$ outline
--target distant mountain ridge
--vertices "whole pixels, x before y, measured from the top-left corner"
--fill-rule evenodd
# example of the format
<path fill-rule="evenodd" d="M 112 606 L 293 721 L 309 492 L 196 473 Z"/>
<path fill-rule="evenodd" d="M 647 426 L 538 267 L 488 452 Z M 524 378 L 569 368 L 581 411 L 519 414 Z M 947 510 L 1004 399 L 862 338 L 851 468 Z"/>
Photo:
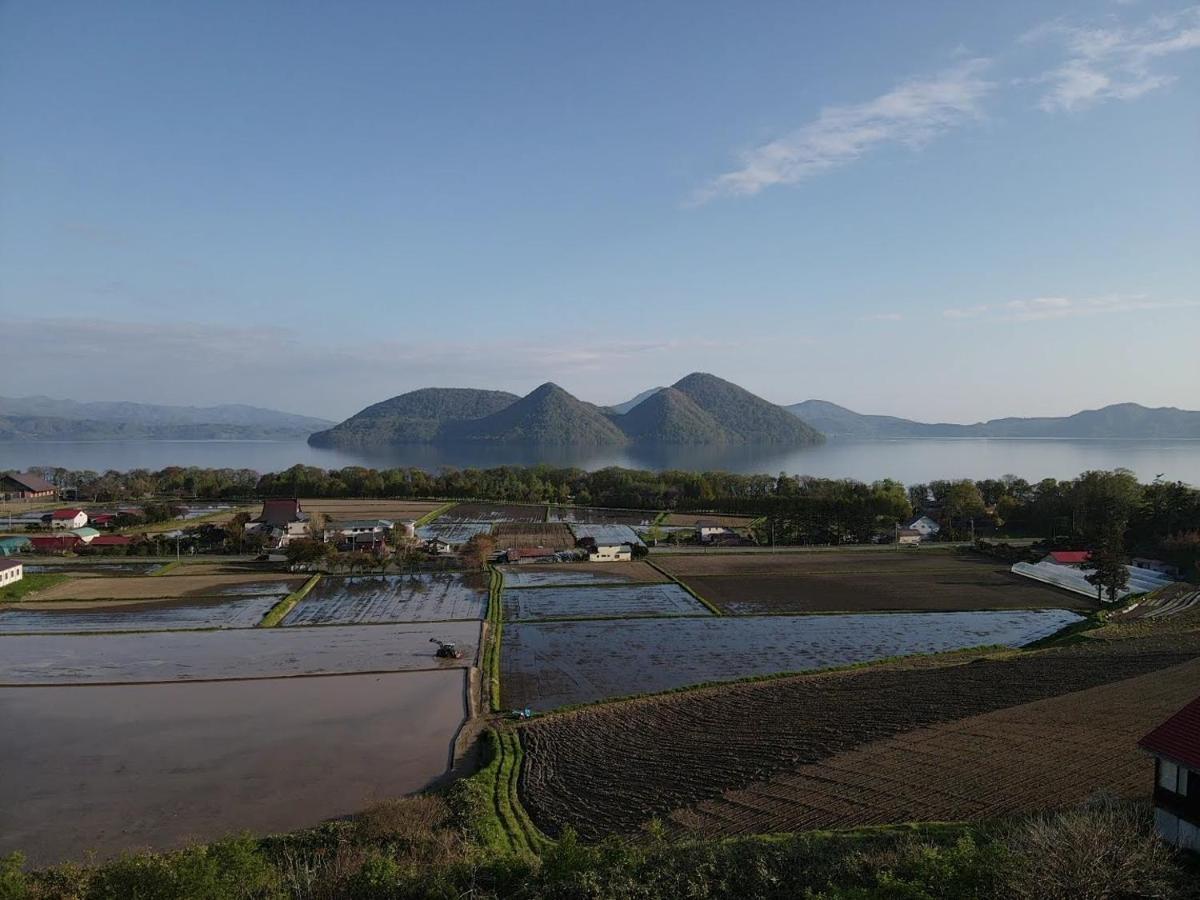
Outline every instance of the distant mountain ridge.
<path fill-rule="evenodd" d="M 740 444 L 744 443 L 803 444 L 819 442 L 823 436 L 788 411 L 718 377 L 695 372 L 668 388 L 657 388 L 616 407 L 600 407 L 577 398 L 554 383 L 543 384 L 522 398 L 497 392 L 429 388 L 400 395 L 367 408 L 334 427 L 311 435 L 309 444 L 322 447 L 381 447 L 408 443 L 475 442 L 613 446 L 628 444 Z M 419 400 L 435 412 L 415 423 L 410 416 L 392 415 L 389 411 L 410 410 Z M 490 411 L 474 415 L 468 413 L 486 408 Z"/>
<path fill-rule="evenodd" d="M 618 414 L 625 414 L 631 411 L 635 407 L 659 392 L 665 390 L 664 386 L 659 386 L 641 392 L 629 400 L 612 406 L 608 407 L 609 410 Z"/>
<path fill-rule="evenodd" d="M 324 419 L 239 404 L 231 404 L 208 407 L 176 406 L 127 402 L 82 402 L 34 396 L 18 398 L 0 398 L 0 440 L 207 440 L 281 440 L 305 437 L 314 430 L 333 424 Z"/>
<path fill-rule="evenodd" d="M 1171 407 L 1150 408 L 1134 403 L 1115 404 L 1062 417 L 1008 417 L 970 424 L 940 423 L 924 423 L 891 416 L 864 415 L 826 401 L 808 400 L 784 408 L 831 437 L 871 439 L 910 437 L 973 437 L 1111 439 L 1151 439 L 1155 438 L 1200 439 L 1200 411 L 1189 411 Z"/>

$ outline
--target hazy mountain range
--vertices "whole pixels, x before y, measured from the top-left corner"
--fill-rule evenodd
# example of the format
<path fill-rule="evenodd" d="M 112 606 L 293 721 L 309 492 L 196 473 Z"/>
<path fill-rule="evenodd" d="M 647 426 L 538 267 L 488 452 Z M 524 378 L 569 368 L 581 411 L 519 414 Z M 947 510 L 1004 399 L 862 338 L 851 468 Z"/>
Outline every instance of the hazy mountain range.
<path fill-rule="evenodd" d="M 402 394 L 368 407 L 336 425 L 328 420 L 239 404 L 199 407 L 117 402 L 81 402 L 43 397 L 0 398 L 0 441 L 147 440 L 308 440 L 313 446 L 349 449 L 375 449 L 414 443 L 535 444 L 612 446 L 630 444 L 653 445 L 810 444 L 824 439 L 968 438 L 973 437 L 1111 439 L 1200 438 L 1200 412 L 1123 403 L 1062 417 L 1004 418 L 969 424 L 921 422 L 892 416 L 862 414 L 823 400 L 809 400 L 785 407 L 773 404 L 732 383 L 709 374 L 693 373 L 670 386 L 649 389 L 625 402 L 605 408 L 582 400 L 549 382 L 523 397 L 503 391 L 462 388 L 427 388 Z"/>
<path fill-rule="evenodd" d="M 669 387 L 655 390 L 616 407 L 602 407 L 580 400 L 553 383 L 545 383 L 524 397 L 499 392 L 464 389 L 425 389 L 403 394 L 367 408 L 334 427 L 310 436 L 309 443 L 319 447 L 368 448 L 409 443 L 467 442 L 613 446 L 627 444 L 808 444 L 822 441 L 822 435 L 790 412 L 716 376 L 695 372 Z"/>
<path fill-rule="evenodd" d="M 331 424 L 328 420 L 238 404 L 203 407 L 161 405 L 126 402 L 81 402 L 36 396 L 19 398 L 0 398 L 0 440 L 96 440 L 119 439 L 141 440 L 292 439 L 302 438 Z"/>
<path fill-rule="evenodd" d="M 829 437 L 873 439 L 912 437 L 964 437 L 1136 439 L 1141 438 L 1200 438 L 1200 412 L 1182 410 L 1172 407 L 1149 408 L 1133 403 L 1116 404 L 1063 417 L 1003 418 L 973 424 L 925 423 L 890 416 L 864 415 L 826 401 L 810 400 L 785 407 Z"/>

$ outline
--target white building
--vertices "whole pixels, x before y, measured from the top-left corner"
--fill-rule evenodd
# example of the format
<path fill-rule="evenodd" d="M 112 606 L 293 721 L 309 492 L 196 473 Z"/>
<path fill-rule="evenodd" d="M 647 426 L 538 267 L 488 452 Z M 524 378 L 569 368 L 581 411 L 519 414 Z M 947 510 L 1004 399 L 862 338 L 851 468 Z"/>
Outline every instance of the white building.
<path fill-rule="evenodd" d="M 715 538 L 724 536 L 732 533 L 730 528 L 710 522 L 697 522 L 697 535 L 700 542 L 705 543 L 711 542 Z"/>
<path fill-rule="evenodd" d="M 922 539 L 929 539 L 937 536 L 940 532 L 940 525 L 928 516 L 923 515 L 916 518 L 904 526 L 904 530 L 916 531 L 920 534 Z"/>
<path fill-rule="evenodd" d="M 86 525 L 88 521 L 88 515 L 81 509 L 73 508 L 55 509 L 50 515 L 50 525 L 52 529 L 77 529 Z"/>
<path fill-rule="evenodd" d="M 12 559 L 0 559 L 0 588 L 21 580 L 23 577 L 23 564 L 21 561 Z"/>
<path fill-rule="evenodd" d="M 340 538 L 352 538 L 359 535 L 378 535 L 386 537 L 394 526 L 394 522 L 390 520 L 376 519 L 374 520 L 352 520 L 327 523 L 323 533 L 326 542 Z"/>
<path fill-rule="evenodd" d="M 632 548 L 627 544 L 614 545 L 610 544 L 599 544 L 589 552 L 588 559 L 592 562 L 632 561 Z"/>

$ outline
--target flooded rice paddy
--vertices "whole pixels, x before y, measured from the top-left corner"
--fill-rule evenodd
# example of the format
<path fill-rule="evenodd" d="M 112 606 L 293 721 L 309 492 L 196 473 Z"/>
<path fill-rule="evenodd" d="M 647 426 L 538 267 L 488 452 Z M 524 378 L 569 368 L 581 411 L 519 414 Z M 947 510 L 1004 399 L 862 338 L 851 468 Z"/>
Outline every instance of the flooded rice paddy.
<path fill-rule="evenodd" d="M 250 678 L 465 667 L 474 664 L 480 632 L 479 622 L 454 622 L 429 625 L 350 626 L 326 629 L 242 629 L 238 630 L 153 632 L 93 635 L 0 635 L 0 685 L 135 683 Z M 437 660 L 431 638 L 455 642 L 463 652 L 462 660 Z"/>
<path fill-rule="evenodd" d="M 487 577 L 479 574 L 445 573 L 422 573 L 419 574 L 372 576 L 346 578 L 326 577 L 283 619 L 282 625 L 340 625 L 397 622 L 414 622 L 482 619 L 486 611 L 488 588 Z"/>
<path fill-rule="evenodd" d="M 515 623 L 505 627 L 502 675 L 503 705 L 542 710 L 626 695 L 667 690 L 697 683 L 785 672 L 829 668 L 901 655 L 938 652 L 983 645 L 1019 646 L 1045 637 L 1082 618 L 1066 610 L 733 618 L 685 618 L 631 621 Z"/>
<path fill-rule="evenodd" d="M 551 619 L 572 619 L 609 617 L 702 616 L 711 615 L 710 611 L 679 585 L 668 583 L 587 587 L 547 587 L 524 589 L 506 589 L 502 596 L 505 619 L 509 621 Z"/>
<path fill-rule="evenodd" d="M 620 584 L 625 584 L 651 581 L 650 577 L 636 577 L 616 563 L 606 563 L 613 568 L 603 570 L 595 569 L 585 569 L 580 565 L 574 564 L 553 568 L 540 568 L 529 566 L 517 566 L 501 567 L 506 589 L 526 587 Z M 639 563 L 629 565 L 644 565 Z M 659 578 L 660 582 L 666 578 Z"/>
<path fill-rule="evenodd" d="M 494 526 L 489 523 L 470 522 L 466 523 L 443 522 L 439 520 L 431 524 L 422 526 L 416 529 L 418 537 L 424 540 L 439 539 L 455 545 L 464 543 L 477 534 L 489 534 Z"/>
<path fill-rule="evenodd" d="M 90 850 L 102 858 L 136 848 L 166 849 L 242 831 L 270 833 L 315 825 L 320 821 L 357 812 L 375 801 L 420 790 L 446 771 L 454 736 L 465 715 L 465 672 L 458 670 L 208 683 L 0 689 L 0 751 L 5 773 L 0 782 L 0 856 L 19 849 L 35 867 L 83 858 Z"/>
<path fill-rule="evenodd" d="M 204 629 L 255 628 L 283 594 L 272 596 L 256 596 L 236 599 L 162 600 L 141 600 L 129 603 L 82 602 L 73 604 L 68 601 L 40 604 L 35 607 L 22 604 L 0 608 L 0 634 L 147 631 Z"/>

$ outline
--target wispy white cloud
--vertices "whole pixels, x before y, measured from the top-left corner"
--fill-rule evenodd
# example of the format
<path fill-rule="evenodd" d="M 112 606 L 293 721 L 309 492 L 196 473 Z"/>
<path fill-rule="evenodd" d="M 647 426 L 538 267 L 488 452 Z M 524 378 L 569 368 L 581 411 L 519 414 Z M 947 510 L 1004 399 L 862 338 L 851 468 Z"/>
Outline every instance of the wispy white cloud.
<path fill-rule="evenodd" d="M 945 309 L 942 313 L 944 318 L 956 320 L 983 318 L 1023 322 L 1040 321 L 1142 311 L 1200 308 L 1200 300 L 1153 300 L 1144 295 L 1110 295 L 1101 297 L 1076 299 L 1052 296 L 1015 300 L 1000 304 Z"/>
<path fill-rule="evenodd" d="M 796 183 L 847 164 L 882 146 L 897 144 L 916 149 L 954 128 L 981 116 L 980 101 L 995 86 L 982 76 L 990 62 L 986 58 L 969 59 L 930 77 L 912 79 L 871 100 L 859 104 L 824 107 L 816 119 L 785 136 L 743 153 L 739 167 L 714 179 L 691 198 L 694 205 L 725 196 L 751 196 L 775 185 Z"/>
<path fill-rule="evenodd" d="M 1152 16 L 1141 24 L 1130 26 L 1115 23 L 1101 26 L 1073 26 L 1060 20 L 1039 25 L 1021 38 L 1024 43 L 1055 42 L 1065 47 L 1067 57 L 1063 62 L 1032 81 L 1048 85 L 1038 104 L 1047 112 L 1079 110 L 1109 100 L 1132 100 L 1174 82 L 1175 76 L 1157 71 L 1154 65 L 1166 57 L 1200 48 L 1200 7 L 1192 7 L 1176 13 Z"/>

